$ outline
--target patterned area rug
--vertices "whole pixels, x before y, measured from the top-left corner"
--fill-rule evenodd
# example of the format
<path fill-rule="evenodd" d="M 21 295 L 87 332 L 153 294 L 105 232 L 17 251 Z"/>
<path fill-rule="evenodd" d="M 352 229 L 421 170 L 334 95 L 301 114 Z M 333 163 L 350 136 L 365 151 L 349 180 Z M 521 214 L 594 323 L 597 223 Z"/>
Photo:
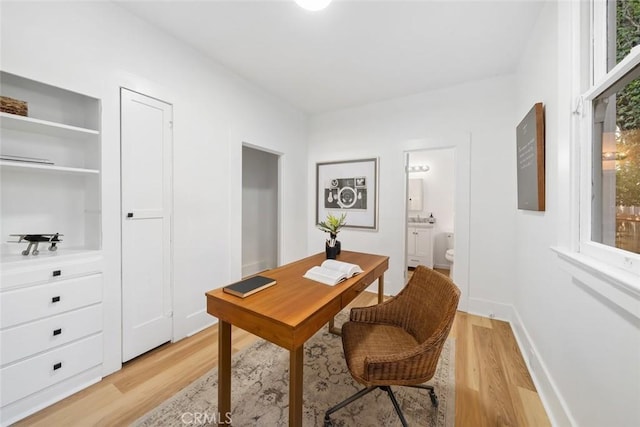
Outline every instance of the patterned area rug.
<path fill-rule="evenodd" d="M 288 426 L 288 411 L 289 355 L 287 350 L 263 340 L 258 341 L 232 358 L 232 408 L 231 420 L 234 426 Z M 343 355 L 341 337 L 331 334 L 325 326 L 305 344 L 304 367 L 304 397 L 303 426 L 323 426 L 324 411 L 363 388 L 349 374 Z M 445 344 L 435 376 L 428 384 L 434 385 L 439 401 L 438 409 L 432 406 L 427 391 L 408 387 L 394 387 L 393 389 L 410 426 L 454 427 L 455 403 L 455 340 L 449 339 Z M 154 426 L 216 425 L 218 419 L 225 420 L 225 415 L 217 412 L 217 368 L 215 368 L 133 423 L 135 427 Z M 331 415 L 334 426 L 401 426 L 400 421 L 386 392 L 376 390 Z M 348 317 L 343 311 L 336 319 L 336 324 L 340 324 Z"/>

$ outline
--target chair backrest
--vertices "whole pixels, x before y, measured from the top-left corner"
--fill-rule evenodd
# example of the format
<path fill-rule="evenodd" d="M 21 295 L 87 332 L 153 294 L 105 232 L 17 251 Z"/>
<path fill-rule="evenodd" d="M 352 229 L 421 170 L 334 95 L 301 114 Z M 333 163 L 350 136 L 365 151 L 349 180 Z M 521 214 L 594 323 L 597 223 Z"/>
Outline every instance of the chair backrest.
<path fill-rule="evenodd" d="M 401 308 L 399 320 L 400 326 L 413 335 L 421 345 L 427 342 L 440 341 L 444 342 L 453 324 L 460 296 L 460 291 L 450 278 L 420 264 L 414 271 L 413 275 L 405 287 L 396 297 Z"/>

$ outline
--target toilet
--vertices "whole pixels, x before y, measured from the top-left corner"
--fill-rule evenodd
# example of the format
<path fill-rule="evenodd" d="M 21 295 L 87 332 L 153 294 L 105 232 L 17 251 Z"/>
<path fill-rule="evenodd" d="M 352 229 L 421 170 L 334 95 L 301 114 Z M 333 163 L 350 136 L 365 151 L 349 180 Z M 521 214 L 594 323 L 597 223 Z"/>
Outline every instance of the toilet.
<path fill-rule="evenodd" d="M 447 244 L 447 249 L 445 253 L 445 259 L 453 264 L 454 260 L 454 233 L 451 232 L 446 234 Z"/>

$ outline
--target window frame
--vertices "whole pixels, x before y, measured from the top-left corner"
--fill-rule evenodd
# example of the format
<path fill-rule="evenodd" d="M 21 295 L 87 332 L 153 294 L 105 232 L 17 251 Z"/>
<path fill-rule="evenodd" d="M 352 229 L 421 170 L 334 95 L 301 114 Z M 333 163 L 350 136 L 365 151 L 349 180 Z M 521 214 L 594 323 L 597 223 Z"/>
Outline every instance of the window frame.
<path fill-rule="evenodd" d="M 593 101 L 620 81 L 632 70 L 640 64 L 640 46 L 635 46 L 626 57 L 607 72 L 607 40 L 608 32 L 607 20 L 609 3 L 605 1 L 592 0 L 589 15 L 590 19 L 589 44 L 589 87 L 581 95 L 583 109 L 580 119 L 578 142 L 580 149 L 580 155 L 579 236 L 578 249 L 580 253 L 609 266 L 640 276 L 640 255 L 593 241 L 592 236 L 592 200 L 594 188 L 593 163 Z"/>

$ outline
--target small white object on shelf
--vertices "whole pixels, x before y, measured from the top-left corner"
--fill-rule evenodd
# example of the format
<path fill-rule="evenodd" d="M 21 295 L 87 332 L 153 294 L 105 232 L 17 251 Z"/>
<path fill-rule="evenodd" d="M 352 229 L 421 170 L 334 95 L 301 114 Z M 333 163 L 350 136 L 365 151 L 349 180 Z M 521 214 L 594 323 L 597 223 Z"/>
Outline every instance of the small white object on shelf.
<path fill-rule="evenodd" d="M 39 171 L 50 172 L 52 171 L 65 173 L 86 174 L 98 174 L 101 172 L 96 169 L 91 169 L 57 166 L 50 164 L 32 163 L 0 160 L 0 165 L 4 168 L 13 168 L 17 170 L 22 169 L 31 169 L 37 172 Z"/>
<path fill-rule="evenodd" d="M 0 160 L 14 161 L 19 162 L 31 163 L 50 164 L 54 164 L 53 162 L 47 159 L 36 158 L 4 154 L 0 154 Z"/>

